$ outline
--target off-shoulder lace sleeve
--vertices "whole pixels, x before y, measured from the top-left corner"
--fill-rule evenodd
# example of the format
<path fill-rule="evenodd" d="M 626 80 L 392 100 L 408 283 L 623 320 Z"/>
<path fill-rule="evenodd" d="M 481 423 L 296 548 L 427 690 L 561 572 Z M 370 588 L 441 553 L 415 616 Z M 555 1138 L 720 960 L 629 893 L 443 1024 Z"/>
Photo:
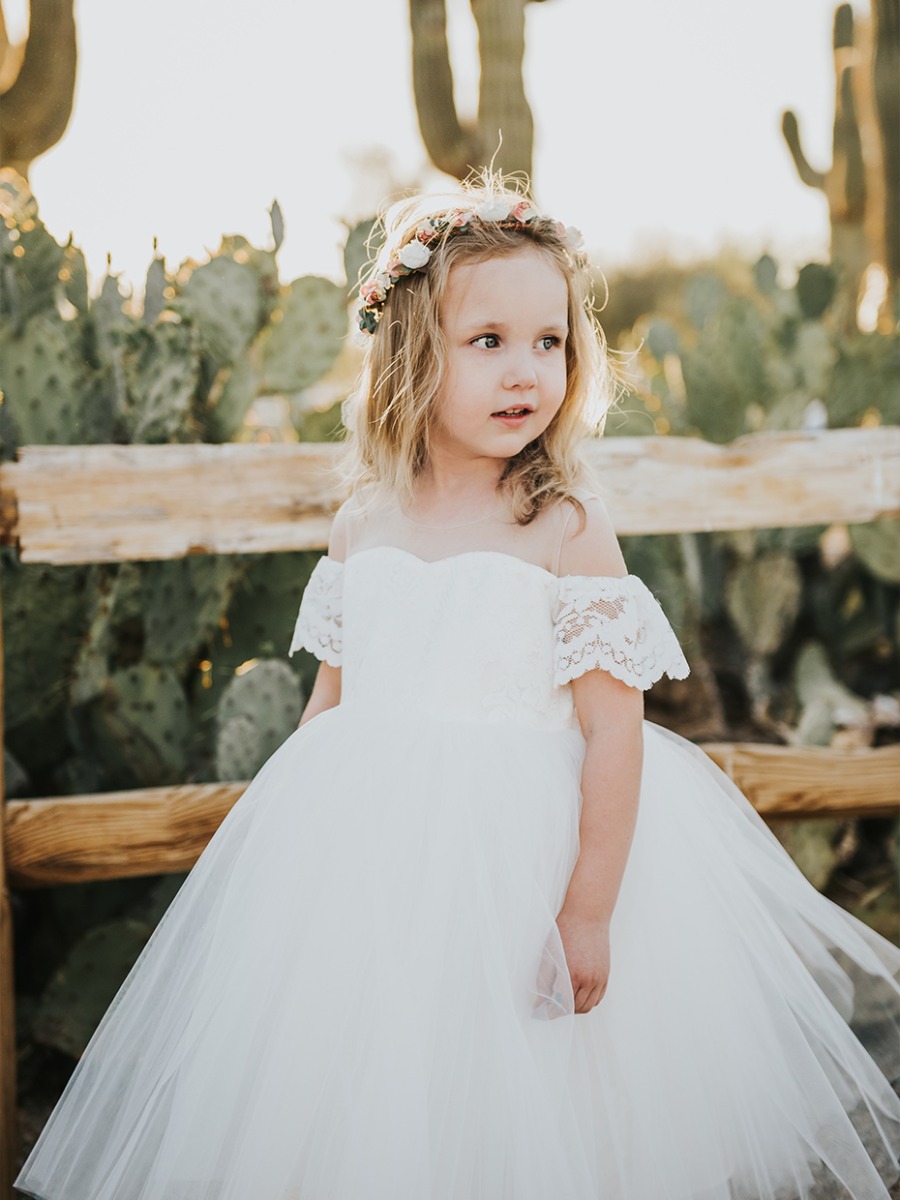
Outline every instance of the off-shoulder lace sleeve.
<path fill-rule="evenodd" d="M 593 668 L 604 669 L 630 686 L 646 690 L 665 673 L 671 678 L 682 679 L 688 675 L 689 667 L 674 633 L 658 602 L 643 582 L 634 575 L 620 578 L 577 576 L 562 577 L 559 582 L 559 603 L 555 622 L 556 650 L 554 683 L 561 686 Z"/>
<path fill-rule="evenodd" d="M 340 666 L 342 655 L 342 598 L 343 564 L 324 555 L 316 565 L 308 582 L 302 598 L 289 650 L 289 656 L 302 647 L 332 666 Z"/>

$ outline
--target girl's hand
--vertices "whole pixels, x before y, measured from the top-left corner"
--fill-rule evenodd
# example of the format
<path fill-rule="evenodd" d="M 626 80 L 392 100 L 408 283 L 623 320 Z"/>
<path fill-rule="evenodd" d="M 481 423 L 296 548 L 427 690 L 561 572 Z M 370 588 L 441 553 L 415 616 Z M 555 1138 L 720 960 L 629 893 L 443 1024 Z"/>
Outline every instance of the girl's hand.
<path fill-rule="evenodd" d="M 587 1013 L 599 1003 L 607 988 L 610 966 L 610 944 L 608 923 L 567 913 L 564 908 L 557 918 L 557 924 L 562 942 L 571 981 L 574 998 L 574 1013 L 579 1014 Z"/>

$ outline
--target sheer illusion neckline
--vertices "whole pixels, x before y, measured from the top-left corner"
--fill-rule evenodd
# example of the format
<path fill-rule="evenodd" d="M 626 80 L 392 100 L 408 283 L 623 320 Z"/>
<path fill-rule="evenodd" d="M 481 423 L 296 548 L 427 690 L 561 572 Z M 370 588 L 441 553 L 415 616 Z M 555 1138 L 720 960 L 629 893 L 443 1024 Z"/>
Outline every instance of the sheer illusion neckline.
<path fill-rule="evenodd" d="M 630 574 L 623 576 L 597 576 L 589 577 L 573 575 L 558 575 L 541 565 L 507 552 L 493 549 L 472 549 L 430 560 L 422 557 L 402 547 L 386 544 L 378 546 L 366 547 L 351 554 L 344 562 L 327 558 L 337 566 L 344 566 L 356 558 L 379 552 L 392 551 L 427 566 L 433 566 L 475 556 L 491 556 L 532 569 L 547 578 L 558 581 L 563 579 L 582 578 L 592 578 L 619 581 L 633 578 Z"/>
<path fill-rule="evenodd" d="M 450 531 L 470 527 L 488 522 L 501 514 L 504 506 L 500 503 L 486 515 L 472 520 L 448 524 L 433 524 L 420 521 L 412 517 L 400 506 L 399 512 L 403 520 L 417 527 L 437 531 Z M 424 559 L 420 561 L 430 561 Z"/>

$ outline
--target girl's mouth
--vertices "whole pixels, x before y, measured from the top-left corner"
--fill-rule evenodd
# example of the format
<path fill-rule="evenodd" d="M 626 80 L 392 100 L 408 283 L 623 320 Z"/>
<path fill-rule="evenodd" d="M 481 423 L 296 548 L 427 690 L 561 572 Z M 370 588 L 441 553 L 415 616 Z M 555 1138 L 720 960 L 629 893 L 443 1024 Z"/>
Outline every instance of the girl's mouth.
<path fill-rule="evenodd" d="M 522 424 L 531 413 L 531 409 L 523 406 L 521 407 L 511 407 L 508 409 L 495 412 L 491 414 L 492 418 L 499 421 L 504 424 L 514 427 Z"/>

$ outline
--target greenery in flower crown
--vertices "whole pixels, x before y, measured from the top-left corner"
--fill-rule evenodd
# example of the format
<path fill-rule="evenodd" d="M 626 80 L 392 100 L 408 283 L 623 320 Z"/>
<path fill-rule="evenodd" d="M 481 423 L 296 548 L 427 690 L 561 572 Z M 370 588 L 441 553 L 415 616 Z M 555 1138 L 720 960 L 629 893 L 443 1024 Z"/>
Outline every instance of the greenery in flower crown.
<path fill-rule="evenodd" d="M 360 290 L 359 329 L 370 334 L 375 333 L 389 291 L 399 279 L 426 269 L 434 249 L 434 243 L 440 243 L 450 236 L 468 231 L 473 225 L 493 223 L 501 228 L 514 229 L 539 226 L 550 228 L 567 244 L 574 258 L 582 265 L 587 265 L 587 257 L 583 250 L 583 239 L 580 232 L 539 213 L 530 201 L 522 200 L 514 204 L 498 199 L 483 203 L 473 210 L 453 209 L 439 216 L 428 218 L 417 226 L 412 236 L 387 263 L 384 269 L 362 284 Z"/>

